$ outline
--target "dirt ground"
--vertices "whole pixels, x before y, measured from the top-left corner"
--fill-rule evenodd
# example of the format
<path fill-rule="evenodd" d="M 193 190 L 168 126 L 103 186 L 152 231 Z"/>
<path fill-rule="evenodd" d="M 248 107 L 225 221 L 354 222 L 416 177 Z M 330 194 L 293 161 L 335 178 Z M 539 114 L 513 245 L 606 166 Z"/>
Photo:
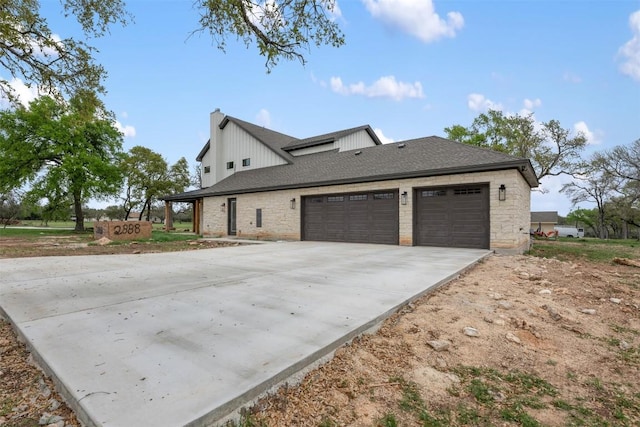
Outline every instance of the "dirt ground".
<path fill-rule="evenodd" d="M 207 240 L 193 240 L 158 242 L 129 242 L 113 245 L 104 245 L 96 244 L 91 237 L 84 234 L 76 236 L 51 236 L 35 239 L 28 239 L 16 237 L 0 237 L 0 258 L 12 258 L 42 256 L 100 255 L 152 253 L 190 250 L 239 245 L 238 243 Z"/>
<path fill-rule="evenodd" d="M 526 426 L 605 425 L 640 426 L 640 268 L 609 263 L 593 264 L 523 256 L 501 256 L 495 255 L 435 292 L 416 301 L 388 319 L 375 334 L 362 336 L 338 351 L 330 362 L 307 374 L 300 384 L 283 388 L 259 402 L 235 426 L 371 426 L 522 425 Z M 51 383 L 30 363 L 28 354 L 5 322 L 0 322 L 0 425 L 25 427 L 38 425 L 75 426 L 79 423 L 54 391 Z"/>

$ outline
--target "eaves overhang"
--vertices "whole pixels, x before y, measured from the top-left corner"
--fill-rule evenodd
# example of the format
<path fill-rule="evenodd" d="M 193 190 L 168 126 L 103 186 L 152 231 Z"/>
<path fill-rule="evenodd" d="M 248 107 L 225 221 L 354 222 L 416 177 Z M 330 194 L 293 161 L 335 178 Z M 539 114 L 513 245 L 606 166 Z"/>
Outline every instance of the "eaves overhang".
<path fill-rule="evenodd" d="M 299 189 L 336 185 L 386 181 L 391 180 L 428 177 L 448 175 L 456 175 L 466 173 L 494 171 L 514 169 L 518 170 L 532 188 L 537 187 L 539 184 L 532 171 L 530 161 L 516 160 L 511 162 L 505 162 L 476 166 L 464 167 L 446 168 L 434 170 L 420 171 L 412 171 L 380 175 L 367 176 L 363 177 L 355 177 L 343 179 L 329 179 L 310 182 L 260 186 L 242 189 L 233 189 L 218 191 L 213 190 L 212 186 L 209 191 L 203 190 L 198 197 L 220 196 L 238 194 L 244 194 L 264 192 L 280 190 Z"/>

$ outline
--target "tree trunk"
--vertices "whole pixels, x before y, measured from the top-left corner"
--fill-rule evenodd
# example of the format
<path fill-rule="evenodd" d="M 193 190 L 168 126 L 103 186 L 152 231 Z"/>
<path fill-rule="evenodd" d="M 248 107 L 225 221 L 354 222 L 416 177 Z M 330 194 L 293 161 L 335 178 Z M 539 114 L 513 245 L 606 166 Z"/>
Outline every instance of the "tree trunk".
<path fill-rule="evenodd" d="M 84 231 L 84 218 L 82 208 L 81 194 L 78 192 L 74 192 L 73 196 L 74 206 L 74 211 L 76 219 L 75 222 L 75 231 Z"/>

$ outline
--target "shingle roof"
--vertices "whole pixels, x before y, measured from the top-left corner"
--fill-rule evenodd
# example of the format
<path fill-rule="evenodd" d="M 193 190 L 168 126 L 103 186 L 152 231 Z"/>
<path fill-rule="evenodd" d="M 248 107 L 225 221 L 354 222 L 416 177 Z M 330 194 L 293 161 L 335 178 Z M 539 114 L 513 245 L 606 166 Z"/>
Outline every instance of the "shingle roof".
<path fill-rule="evenodd" d="M 290 163 L 293 161 L 293 156 L 282 150 L 286 145 L 300 141 L 298 138 L 268 129 L 236 118 L 231 116 L 225 116 L 219 127 L 222 129 L 226 126 L 228 122 L 232 122 L 263 143 L 274 152 L 282 157 Z"/>
<path fill-rule="evenodd" d="M 254 192 L 291 188 L 302 188 L 343 183 L 368 182 L 400 178 L 432 176 L 459 173 L 519 168 L 531 187 L 536 187 L 538 183 L 528 160 L 434 136 L 429 137 L 341 152 L 334 150 L 296 157 L 295 163 L 238 172 L 207 188 L 169 197 L 165 200 L 175 200 L 187 197 L 196 197 Z"/>
<path fill-rule="evenodd" d="M 558 223 L 558 211 L 540 211 L 538 212 L 531 212 L 531 223 Z"/>
<path fill-rule="evenodd" d="M 299 142 L 298 138 L 268 129 L 239 119 L 231 116 L 226 116 L 219 125 L 222 130 L 230 122 L 234 123 L 284 159 L 291 164 L 293 157 L 282 149 L 286 145 Z M 209 139 L 196 158 L 197 161 L 201 161 L 206 153 L 210 148 L 210 141 Z"/>
<path fill-rule="evenodd" d="M 366 130 L 376 145 L 381 145 L 381 143 L 374 131 L 369 125 L 364 125 L 362 126 L 356 127 L 329 133 L 308 138 L 292 142 L 285 146 L 283 149 L 287 151 L 304 148 L 331 142 L 362 130 Z"/>
<path fill-rule="evenodd" d="M 205 145 L 201 150 L 197 156 L 196 159 L 196 161 L 201 162 L 204 157 L 206 153 L 210 148 L 210 138 Z"/>

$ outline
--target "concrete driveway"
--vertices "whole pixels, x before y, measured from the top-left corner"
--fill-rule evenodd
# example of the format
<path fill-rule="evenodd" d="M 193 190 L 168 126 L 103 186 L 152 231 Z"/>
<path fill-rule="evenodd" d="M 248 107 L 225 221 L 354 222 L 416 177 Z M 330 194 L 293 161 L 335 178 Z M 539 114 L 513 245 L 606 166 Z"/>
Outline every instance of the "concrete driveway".
<path fill-rule="evenodd" d="M 12 321 L 44 369 L 51 375 L 65 398 L 85 424 L 100 426 L 188 426 L 211 425 L 234 410 L 332 352 L 337 347 L 379 323 L 400 306 L 457 275 L 461 271 L 490 253 L 484 250 L 308 242 L 266 244 L 162 254 L 32 258 L 0 260 L 0 311 Z"/>

